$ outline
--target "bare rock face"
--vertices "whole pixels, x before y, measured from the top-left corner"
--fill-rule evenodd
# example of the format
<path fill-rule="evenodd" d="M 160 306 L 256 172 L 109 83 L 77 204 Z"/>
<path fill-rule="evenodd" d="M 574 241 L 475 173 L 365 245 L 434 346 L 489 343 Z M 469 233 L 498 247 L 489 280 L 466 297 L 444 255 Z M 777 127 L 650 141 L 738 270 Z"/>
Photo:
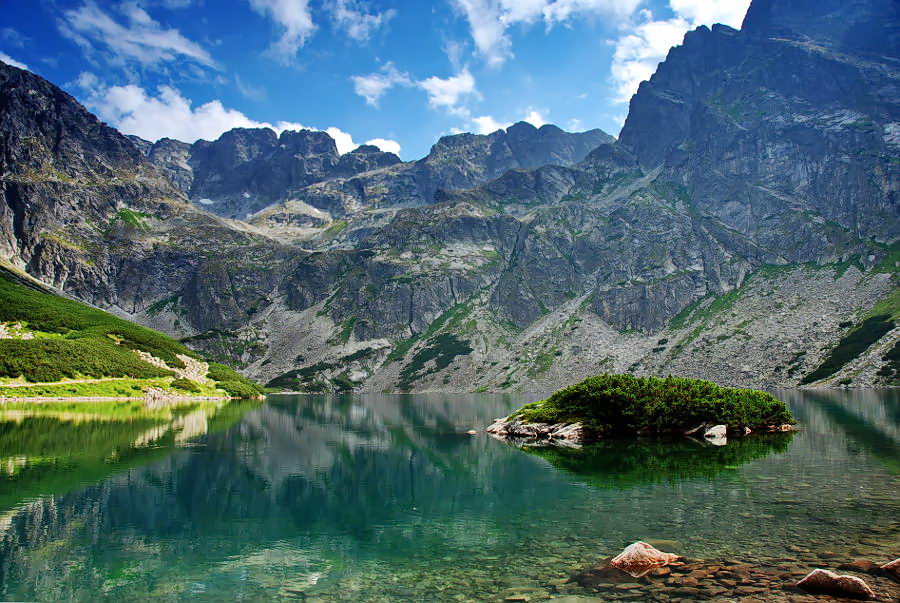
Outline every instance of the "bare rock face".
<path fill-rule="evenodd" d="M 815 569 L 798 583 L 797 587 L 811 592 L 832 594 L 833 595 L 868 600 L 875 599 L 876 595 L 866 583 L 860 578 L 848 575 L 839 575 L 828 570 L 820 569 Z"/>
<path fill-rule="evenodd" d="M 672 564 L 683 558 L 678 555 L 662 552 L 644 541 L 638 541 L 628 546 L 617 556 L 610 561 L 609 566 L 625 571 L 635 577 L 642 576 L 656 568 Z"/>

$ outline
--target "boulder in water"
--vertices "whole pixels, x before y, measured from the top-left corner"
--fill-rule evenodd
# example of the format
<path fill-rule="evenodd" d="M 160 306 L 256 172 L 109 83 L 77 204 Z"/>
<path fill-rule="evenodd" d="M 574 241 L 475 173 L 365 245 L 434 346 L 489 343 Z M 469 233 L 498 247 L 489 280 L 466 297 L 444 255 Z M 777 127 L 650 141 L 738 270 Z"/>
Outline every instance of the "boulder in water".
<path fill-rule="evenodd" d="M 610 561 L 609 566 L 622 570 L 636 577 L 641 576 L 656 568 L 672 564 L 683 557 L 677 555 L 663 552 L 642 541 L 638 541 L 628 546 L 617 556 Z"/>
<path fill-rule="evenodd" d="M 825 569 L 815 569 L 799 582 L 796 586 L 809 592 L 830 594 L 835 596 L 848 597 L 866 600 L 875 599 L 876 595 L 868 585 L 860 578 L 848 575 L 840 575 Z"/>

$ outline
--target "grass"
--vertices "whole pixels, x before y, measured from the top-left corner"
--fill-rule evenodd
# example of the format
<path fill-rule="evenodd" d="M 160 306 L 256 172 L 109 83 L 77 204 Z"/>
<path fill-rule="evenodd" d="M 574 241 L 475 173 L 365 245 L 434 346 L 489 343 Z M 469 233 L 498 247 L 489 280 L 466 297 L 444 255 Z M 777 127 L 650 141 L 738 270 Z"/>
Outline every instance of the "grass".
<path fill-rule="evenodd" d="M 830 377 L 839 371 L 848 363 L 856 359 L 872 345 L 895 327 L 895 323 L 890 314 L 880 314 L 867 318 L 856 328 L 847 333 L 830 352 L 821 365 L 802 379 L 800 384 L 809 384 Z"/>
<path fill-rule="evenodd" d="M 61 335 L 70 340 L 79 340 L 93 344 L 113 340 L 128 349 L 138 349 L 146 351 L 163 360 L 171 366 L 184 367 L 184 363 L 177 358 L 177 353 L 197 358 L 197 354 L 176 341 L 162 334 L 119 318 L 76 301 L 28 288 L 0 274 L 0 322 L 23 322 L 33 331 Z"/>
<path fill-rule="evenodd" d="M 9 387 L 0 386 L 0 397 L 9 398 L 35 398 L 80 397 L 137 398 L 142 397 L 148 388 L 157 388 L 188 396 L 220 397 L 224 388 L 221 383 L 211 384 L 201 384 L 184 379 L 161 378 L 149 379 L 137 379 L 123 378 L 91 383 L 65 382 Z M 186 386 L 190 382 L 194 386 Z"/>
<path fill-rule="evenodd" d="M 121 346 L 107 336 L 67 339 L 0 340 L 0 377 L 13 378 L 23 377 L 31 383 L 52 382 L 83 377 L 101 378 L 120 377 L 143 379 L 173 375 L 172 371 L 148 364 L 130 349 Z"/>
<path fill-rule="evenodd" d="M 420 340 L 429 339 L 440 330 L 445 327 L 452 328 L 459 327 L 467 316 L 468 317 L 472 310 L 472 305 L 470 301 L 465 301 L 457 304 L 451 307 L 436 318 L 423 333 L 414 336 L 398 343 L 387 357 L 385 363 L 389 363 L 401 360 L 406 357 L 410 349 Z"/>
<path fill-rule="evenodd" d="M 324 380 L 319 378 L 320 373 L 344 366 L 352 362 L 364 359 L 374 354 L 376 350 L 372 348 L 363 348 L 333 362 L 321 361 L 311 365 L 283 373 L 266 383 L 266 388 L 271 388 L 280 391 L 293 391 L 297 390 L 312 391 L 324 391 L 330 388 Z M 329 380 L 333 387 L 340 390 L 342 388 L 347 389 L 348 376 L 346 380 L 339 375 Z M 346 372 L 341 374 L 346 376 Z"/>
<path fill-rule="evenodd" d="M 326 238 L 333 238 L 340 234 L 343 230 L 347 228 L 348 224 L 347 220 L 339 220 L 334 222 L 327 228 L 323 231 L 322 236 Z"/>
<path fill-rule="evenodd" d="M 413 382 L 433 373 L 438 372 L 449 366 L 457 356 L 467 355 L 473 351 L 468 342 L 461 340 L 455 335 L 451 333 L 443 333 L 428 340 L 428 345 L 417 352 L 409 362 L 400 372 L 400 378 L 397 386 L 402 390 L 410 390 Z M 425 367 L 431 361 L 435 361 L 431 367 Z"/>
<path fill-rule="evenodd" d="M 558 391 L 545 400 L 525 405 L 509 417 L 526 422 L 555 423 L 581 423 L 592 436 L 606 436 L 682 432 L 702 424 L 723 424 L 734 429 L 744 427 L 757 428 L 794 422 L 791 413 L 783 403 L 766 392 L 722 387 L 708 381 L 673 377 L 661 378 L 613 374 L 606 374 L 588 378 L 581 382 Z"/>
<path fill-rule="evenodd" d="M 31 340 L 15 339 L 0 340 L 0 379 L 23 379 L 41 385 L 25 388 L 2 387 L 2 395 L 11 397 L 34 396 L 83 396 L 122 397 L 141 396 L 145 388 L 151 386 L 179 392 L 213 396 L 222 394 L 216 387 L 234 397 L 255 396 L 262 392 L 261 388 L 224 365 L 210 364 L 209 378 L 216 382 L 215 387 L 197 384 L 173 383 L 174 371 L 146 363 L 134 352 L 143 351 L 163 360 L 169 367 L 184 368 L 184 363 L 178 355 L 199 358 L 196 353 L 164 334 L 145 328 L 84 304 L 27 286 L 7 272 L 0 272 L 0 322 L 21 323 L 36 336 Z M 86 378 L 93 379 L 113 379 L 97 383 L 48 383 Z"/>

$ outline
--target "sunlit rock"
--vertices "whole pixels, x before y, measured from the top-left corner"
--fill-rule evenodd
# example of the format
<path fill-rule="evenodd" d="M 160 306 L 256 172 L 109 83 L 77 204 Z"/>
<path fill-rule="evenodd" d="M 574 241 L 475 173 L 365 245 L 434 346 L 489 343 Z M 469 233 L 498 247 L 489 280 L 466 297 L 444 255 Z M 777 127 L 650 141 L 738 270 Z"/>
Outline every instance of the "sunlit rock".
<path fill-rule="evenodd" d="M 840 575 L 825 569 L 815 569 L 798 583 L 796 587 L 812 592 L 824 593 L 867 600 L 876 598 L 875 594 L 867 584 L 860 578 L 848 575 Z"/>
<path fill-rule="evenodd" d="M 638 541 L 628 546 L 617 556 L 610 561 L 609 566 L 625 571 L 635 577 L 641 576 L 656 568 L 671 564 L 682 558 L 678 555 L 662 552 L 644 541 Z"/>

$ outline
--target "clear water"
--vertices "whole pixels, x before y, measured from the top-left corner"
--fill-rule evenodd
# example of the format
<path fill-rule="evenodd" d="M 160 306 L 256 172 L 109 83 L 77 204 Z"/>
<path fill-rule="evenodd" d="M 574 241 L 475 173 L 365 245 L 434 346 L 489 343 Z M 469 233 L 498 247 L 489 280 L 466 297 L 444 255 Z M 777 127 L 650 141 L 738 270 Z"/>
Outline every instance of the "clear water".
<path fill-rule="evenodd" d="M 775 393 L 789 403 L 803 430 L 795 434 L 753 438 L 718 448 L 691 442 L 617 442 L 575 452 L 523 451 L 485 435 L 482 428 L 535 396 L 503 395 L 367 395 L 272 397 L 263 402 L 181 412 L 172 417 L 100 417 L 75 413 L 0 412 L 0 600 L 245 600 L 305 598 L 309 600 L 500 600 L 515 593 L 537 598 L 580 593 L 566 578 L 640 538 L 693 558 L 761 563 L 835 564 L 834 560 L 900 554 L 900 391 L 784 391 Z"/>

